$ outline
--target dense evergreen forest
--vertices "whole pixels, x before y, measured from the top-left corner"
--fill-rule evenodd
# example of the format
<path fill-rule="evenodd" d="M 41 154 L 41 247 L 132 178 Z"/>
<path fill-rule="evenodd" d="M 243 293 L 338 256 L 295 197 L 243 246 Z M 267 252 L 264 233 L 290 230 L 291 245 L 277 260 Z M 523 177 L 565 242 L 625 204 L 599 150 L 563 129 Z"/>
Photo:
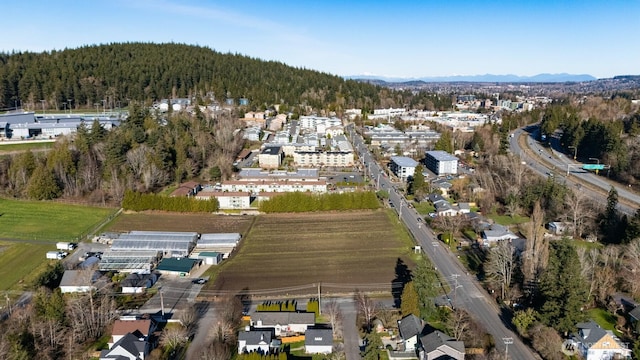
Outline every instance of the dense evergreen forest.
<path fill-rule="evenodd" d="M 212 92 L 219 102 L 229 98 L 247 98 L 250 102 L 250 109 L 265 108 L 272 104 L 282 104 L 291 109 L 301 105 L 338 111 L 354 107 L 370 110 L 376 107 L 402 106 L 409 104 L 430 108 L 447 108 L 451 105 L 449 97 L 415 96 L 409 92 L 397 92 L 388 89 L 311 70 L 291 67 L 279 62 L 261 60 L 231 53 L 222 54 L 205 47 L 171 43 L 165 44 L 139 43 L 116 43 L 40 53 L 20 52 L 0 54 L 0 108 L 12 108 L 19 104 L 26 109 L 40 109 L 42 99 L 44 108 L 63 110 L 67 105 L 73 108 L 91 108 L 104 100 L 107 108 L 125 107 L 132 100 L 148 102 L 165 98 L 179 97 L 204 98 L 205 94 Z"/>

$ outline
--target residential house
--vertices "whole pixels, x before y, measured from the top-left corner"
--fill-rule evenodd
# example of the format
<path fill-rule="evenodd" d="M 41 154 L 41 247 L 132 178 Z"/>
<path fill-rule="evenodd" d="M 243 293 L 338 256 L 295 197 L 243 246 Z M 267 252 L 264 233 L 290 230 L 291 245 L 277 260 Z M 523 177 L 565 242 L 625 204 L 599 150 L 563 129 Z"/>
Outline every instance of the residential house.
<path fill-rule="evenodd" d="M 323 328 L 311 328 L 306 330 L 305 337 L 305 352 L 312 354 L 330 354 L 333 350 L 333 330 L 330 328 L 327 329 Z"/>
<path fill-rule="evenodd" d="M 572 336 L 572 343 L 585 360 L 593 360 L 612 359 L 616 358 L 627 359 L 631 359 L 631 350 L 622 344 L 618 338 L 614 335 L 612 331 L 602 329 L 598 324 L 592 321 L 577 324 L 578 332 Z"/>
<path fill-rule="evenodd" d="M 434 190 L 439 190 L 443 196 L 448 197 L 449 197 L 449 193 L 453 185 L 448 180 L 444 179 L 439 179 L 441 180 L 435 180 L 431 182 L 431 188 Z"/>
<path fill-rule="evenodd" d="M 471 212 L 471 203 L 465 202 L 461 202 L 457 205 L 459 210 L 458 210 L 460 214 L 467 214 Z"/>
<path fill-rule="evenodd" d="M 398 321 L 398 328 L 400 337 L 402 341 L 399 345 L 398 351 L 415 352 L 418 347 L 419 338 L 424 327 L 424 323 L 423 320 L 412 314 L 411 314 L 404 317 Z"/>
<path fill-rule="evenodd" d="M 493 224 L 487 229 L 483 230 L 481 235 L 484 245 L 487 246 L 502 240 L 511 240 L 516 239 L 519 237 L 512 233 L 507 227 L 497 224 Z"/>
<path fill-rule="evenodd" d="M 557 222 L 550 222 L 546 224 L 546 226 L 550 233 L 554 234 L 555 235 L 561 235 L 568 231 L 571 225 L 571 223 L 565 222 L 561 222 L 555 221 Z"/>
<path fill-rule="evenodd" d="M 257 352 L 263 354 L 269 354 L 272 346 L 272 340 L 274 340 L 273 329 L 261 329 L 259 330 L 248 330 L 239 332 L 238 337 L 238 354 Z"/>
<path fill-rule="evenodd" d="M 154 321 L 150 319 L 144 319 L 122 320 L 114 320 L 111 336 L 112 335 L 110 342 L 108 344 L 111 349 L 114 345 L 128 334 L 134 335 L 137 339 L 141 339 L 148 342 L 150 336 L 156 328 L 156 325 Z"/>
<path fill-rule="evenodd" d="M 640 333 L 640 306 L 638 306 L 629 312 L 629 317 L 631 321 L 631 322 L 634 326 L 634 331 L 635 329 L 636 333 Z"/>
<path fill-rule="evenodd" d="M 149 353 L 150 347 L 148 342 L 140 339 L 131 333 L 127 333 L 111 346 L 109 350 L 102 350 L 100 354 L 100 360 L 144 360 Z"/>
<path fill-rule="evenodd" d="M 437 330 L 425 335 L 420 338 L 421 348 L 419 352 L 419 360 L 439 360 L 443 359 L 454 360 L 464 360 L 465 352 L 464 342 L 455 340 L 455 339 Z"/>
<path fill-rule="evenodd" d="M 188 197 L 196 195 L 201 189 L 202 191 L 202 186 L 198 182 L 192 181 L 188 181 L 190 182 L 181 183 L 176 190 L 175 190 L 169 195 L 172 197 Z"/>
<path fill-rule="evenodd" d="M 251 325 L 256 328 L 275 328 L 275 336 L 282 336 L 286 334 L 299 333 L 305 333 L 308 328 L 315 325 L 315 313 L 311 312 L 255 312 L 251 317 Z"/>
<path fill-rule="evenodd" d="M 442 195 L 433 193 L 428 196 L 429 201 L 434 205 L 436 212 L 437 216 L 455 216 L 459 214 L 458 208 L 451 205 Z"/>
<path fill-rule="evenodd" d="M 131 293 L 135 294 L 142 293 L 148 288 L 152 287 L 155 282 L 157 281 L 159 274 L 155 273 L 144 274 L 136 273 L 130 273 L 121 283 L 122 293 Z"/>

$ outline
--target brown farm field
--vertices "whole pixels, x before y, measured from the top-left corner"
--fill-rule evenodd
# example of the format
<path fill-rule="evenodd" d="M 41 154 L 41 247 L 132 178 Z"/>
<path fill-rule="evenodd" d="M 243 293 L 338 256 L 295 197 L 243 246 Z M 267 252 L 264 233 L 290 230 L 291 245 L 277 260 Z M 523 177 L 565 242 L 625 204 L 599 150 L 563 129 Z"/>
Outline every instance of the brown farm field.
<path fill-rule="evenodd" d="M 337 293 L 350 292 L 356 289 L 372 291 L 390 292 L 398 258 L 410 268 L 414 267 L 411 238 L 390 212 L 383 210 L 375 211 L 327 212 L 296 214 L 270 214 L 258 216 L 247 236 L 242 241 L 240 247 L 232 257 L 218 268 L 212 268 L 208 271 L 216 278 L 206 289 L 227 292 L 246 291 L 257 294 L 262 290 L 266 293 L 313 293 L 314 284 L 321 283 L 323 293 Z"/>
<path fill-rule="evenodd" d="M 236 232 L 245 236 L 250 228 L 255 218 L 251 216 L 243 216 L 200 214 L 189 214 L 157 212 L 142 212 L 138 213 L 124 213 L 119 216 L 104 229 L 105 231 L 122 232 L 134 230 L 159 231 L 183 231 L 203 233 L 215 233 Z"/>

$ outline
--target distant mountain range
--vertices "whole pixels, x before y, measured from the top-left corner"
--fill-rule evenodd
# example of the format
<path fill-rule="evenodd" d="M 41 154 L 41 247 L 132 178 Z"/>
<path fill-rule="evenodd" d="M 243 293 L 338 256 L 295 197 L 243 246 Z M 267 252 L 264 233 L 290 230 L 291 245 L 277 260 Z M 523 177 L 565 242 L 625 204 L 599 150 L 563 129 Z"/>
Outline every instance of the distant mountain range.
<path fill-rule="evenodd" d="M 538 83 L 547 82 L 559 83 L 564 82 L 581 82 L 598 80 L 594 77 L 587 74 L 566 74 L 568 73 L 552 74 L 545 73 L 532 76 L 504 75 L 484 74 L 486 75 L 463 75 L 432 77 L 410 78 L 399 78 L 370 75 L 361 75 L 345 76 L 346 79 L 350 79 L 373 82 L 375 83 L 379 81 L 396 83 L 421 81 L 426 82 L 496 82 L 529 83 L 534 82 Z"/>

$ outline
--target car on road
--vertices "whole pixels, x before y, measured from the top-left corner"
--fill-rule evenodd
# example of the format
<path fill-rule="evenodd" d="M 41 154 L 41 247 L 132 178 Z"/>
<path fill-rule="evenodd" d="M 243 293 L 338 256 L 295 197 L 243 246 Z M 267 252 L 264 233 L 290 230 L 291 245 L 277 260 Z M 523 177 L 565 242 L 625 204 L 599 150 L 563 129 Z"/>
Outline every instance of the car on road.
<path fill-rule="evenodd" d="M 199 278 L 192 280 L 192 283 L 201 285 L 206 283 L 207 281 L 206 279 L 202 278 Z"/>
<path fill-rule="evenodd" d="M 417 220 L 419 222 L 423 222 L 423 219 L 420 217 L 418 217 Z"/>

